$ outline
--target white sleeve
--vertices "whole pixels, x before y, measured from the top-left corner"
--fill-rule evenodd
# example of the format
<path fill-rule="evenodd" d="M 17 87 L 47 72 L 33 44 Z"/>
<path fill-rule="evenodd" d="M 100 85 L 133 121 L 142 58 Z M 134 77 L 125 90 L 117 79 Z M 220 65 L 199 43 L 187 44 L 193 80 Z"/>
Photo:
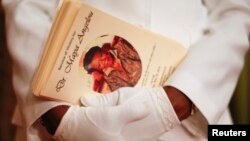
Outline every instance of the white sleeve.
<path fill-rule="evenodd" d="M 38 64 L 44 42 L 48 34 L 54 12 L 56 8 L 58 0 L 3 0 L 3 4 L 6 16 L 6 25 L 7 39 L 8 49 L 12 58 L 13 62 L 13 83 L 16 94 L 18 104 L 20 107 L 23 118 L 24 125 L 26 126 L 28 138 L 32 141 L 31 137 L 35 136 L 35 131 L 33 136 L 30 128 L 34 122 L 44 113 L 49 109 L 58 105 L 66 104 L 64 103 L 52 102 L 43 100 L 36 97 L 31 93 L 31 81 L 35 70 Z"/>
<path fill-rule="evenodd" d="M 206 28 L 202 37 L 199 41 L 192 45 L 185 60 L 178 68 L 174 74 L 167 83 L 167 85 L 171 85 L 179 89 L 189 97 L 206 119 L 208 123 L 213 124 L 217 123 L 219 119 L 227 108 L 236 85 L 239 75 L 244 64 L 244 58 L 245 54 L 249 48 L 250 20 L 250 0 L 205 0 L 204 3 L 208 10 L 208 19 Z"/>

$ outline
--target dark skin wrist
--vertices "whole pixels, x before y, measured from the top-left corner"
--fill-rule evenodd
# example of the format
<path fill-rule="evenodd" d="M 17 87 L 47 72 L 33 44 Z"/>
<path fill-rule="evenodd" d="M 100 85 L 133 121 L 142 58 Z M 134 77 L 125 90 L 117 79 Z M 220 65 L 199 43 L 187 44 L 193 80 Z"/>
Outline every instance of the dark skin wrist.
<path fill-rule="evenodd" d="M 179 90 L 171 86 L 167 86 L 163 87 L 173 107 L 180 121 L 181 121 L 185 119 L 191 114 L 192 108 L 192 103 L 186 95 Z"/>
<path fill-rule="evenodd" d="M 69 107 L 70 106 L 65 105 L 61 105 L 56 107 L 55 107 L 51 109 L 41 116 L 42 123 L 43 125 L 51 135 L 54 135 L 56 130 L 58 127 L 64 115 L 67 111 Z"/>
<path fill-rule="evenodd" d="M 191 113 L 191 108 L 192 108 L 191 104 L 192 104 L 190 100 L 189 100 L 187 96 L 177 89 L 173 87 L 169 86 L 164 86 L 166 87 L 163 87 L 174 109 L 180 121 L 186 119 Z M 43 115 L 41 117 L 44 126 L 51 135 L 55 135 L 54 134 L 58 127 L 64 115 L 67 111 L 69 107 L 70 106 L 64 105 L 59 106 L 55 107 L 48 111 Z"/>

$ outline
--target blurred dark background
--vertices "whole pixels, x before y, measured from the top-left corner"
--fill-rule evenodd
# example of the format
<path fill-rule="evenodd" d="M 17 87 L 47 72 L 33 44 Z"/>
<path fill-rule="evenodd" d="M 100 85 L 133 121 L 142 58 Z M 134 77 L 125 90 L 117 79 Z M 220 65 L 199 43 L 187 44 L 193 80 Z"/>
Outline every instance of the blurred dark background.
<path fill-rule="evenodd" d="M 237 124 L 250 124 L 250 52 L 248 51 L 245 58 L 245 64 L 240 76 L 239 80 L 230 104 L 230 107 L 233 119 L 236 125 Z"/>
<path fill-rule="evenodd" d="M 12 79 L 11 74 L 12 76 L 12 62 L 8 53 L 6 45 L 5 27 L 4 22 L 4 15 L 1 5 L 0 7 L 0 141 L 13 141 L 14 137 L 15 129 L 14 125 L 11 124 L 11 120 L 12 114 L 13 113 L 16 101 L 12 85 Z"/>
<path fill-rule="evenodd" d="M 12 61 L 8 53 L 6 45 L 5 27 L 4 22 L 4 14 L 2 9 L 0 5 L 0 141 L 13 141 L 15 132 L 15 127 L 11 123 L 11 119 L 14 109 L 16 101 L 12 86 L 12 75 L 11 77 L 12 70 L 11 65 L 12 67 Z M 250 53 L 248 52 L 246 59 L 245 66 L 242 72 L 234 95 L 230 104 L 232 114 L 235 124 L 250 124 L 250 94 L 249 96 L 250 90 Z"/>

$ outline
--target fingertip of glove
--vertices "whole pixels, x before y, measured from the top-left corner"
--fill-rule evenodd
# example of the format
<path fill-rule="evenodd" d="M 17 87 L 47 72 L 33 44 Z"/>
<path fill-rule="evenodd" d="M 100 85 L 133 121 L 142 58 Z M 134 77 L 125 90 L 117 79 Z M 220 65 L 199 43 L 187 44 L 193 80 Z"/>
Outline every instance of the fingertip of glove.
<path fill-rule="evenodd" d="M 91 97 L 89 96 L 84 96 L 80 98 L 80 101 L 83 106 L 89 106 L 90 104 L 89 100 L 90 101 L 91 101 Z"/>

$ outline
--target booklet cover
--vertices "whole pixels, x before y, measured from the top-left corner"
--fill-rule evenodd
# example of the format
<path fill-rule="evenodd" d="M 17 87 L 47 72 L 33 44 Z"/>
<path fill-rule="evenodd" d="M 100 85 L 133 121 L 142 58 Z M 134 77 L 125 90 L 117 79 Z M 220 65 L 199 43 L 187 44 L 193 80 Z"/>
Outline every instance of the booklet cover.
<path fill-rule="evenodd" d="M 185 56 L 187 51 L 182 45 L 175 41 L 168 38 L 145 29 L 131 24 L 118 18 L 112 16 L 76 0 L 64 0 L 59 9 L 55 19 L 38 67 L 32 82 L 33 93 L 37 96 L 45 97 L 51 99 L 69 102 L 75 104 L 79 104 L 80 97 L 84 95 L 91 95 L 106 94 L 121 87 L 149 87 L 162 86 Z"/>

